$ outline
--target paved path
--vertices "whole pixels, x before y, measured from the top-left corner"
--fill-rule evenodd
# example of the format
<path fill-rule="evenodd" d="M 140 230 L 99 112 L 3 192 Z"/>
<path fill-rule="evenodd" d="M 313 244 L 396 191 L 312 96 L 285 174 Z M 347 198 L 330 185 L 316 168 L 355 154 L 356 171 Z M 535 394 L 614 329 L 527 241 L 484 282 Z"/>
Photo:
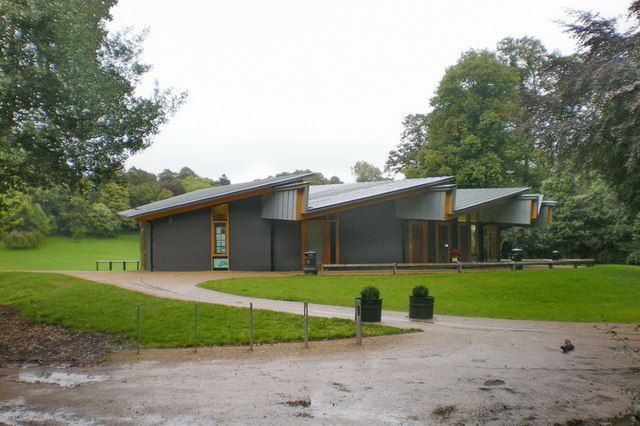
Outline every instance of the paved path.
<path fill-rule="evenodd" d="M 298 272 L 283 273 L 273 272 L 157 272 L 135 271 L 59 271 L 65 274 L 102 283 L 115 285 L 119 287 L 160 297 L 218 304 L 236 307 L 248 307 L 251 302 L 254 308 L 297 314 L 303 314 L 303 304 L 299 302 L 277 300 L 240 296 L 197 287 L 197 284 L 207 281 L 234 278 L 299 275 Z M 553 322 L 459 317 L 443 315 L 437 315 L 434 321 L 425 322 L 409 320 L 407 312 L 383 310 L 381 324 L 403 328 L 448 327 L 461 327 L 475 329 L 532 330 L 551 330 L 560 328 L 565 330 L 569 327 L 591 331 L 594 325 L 581 323 L 574 324 Z M 309 316 L 328 317 L 354 319 L 354 308 L 309 303 Z"/>

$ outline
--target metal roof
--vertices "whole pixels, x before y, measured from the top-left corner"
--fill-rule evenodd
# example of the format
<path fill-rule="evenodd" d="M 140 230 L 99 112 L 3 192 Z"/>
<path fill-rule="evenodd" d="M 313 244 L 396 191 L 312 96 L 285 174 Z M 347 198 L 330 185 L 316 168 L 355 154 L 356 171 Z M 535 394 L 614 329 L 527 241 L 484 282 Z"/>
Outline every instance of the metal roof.
<path fill-rule="evenodd" d="M 515 188 L 486 188 L 464 189 L 457 189 L 455 205 L 455 212 L 458 212 L 475 208 L 507 198 L 522 194 L 529 190 L 529 187 L 519 187 Z"/>
<path fill-rule="evenodd" d="M 410 179 L 395 181 L 386 181 L 359 183 L 326 185 L 310 186 L 309 190 L 308 211 L 310 212 L 381 197 L 408 191 L 415 189 L 424 188 L 453 181 L 454 177 L 433 177 L 418 179 Z"/>
<path fill-rule="evenodd" d="M 130 218 L 134 218 L 157 213 L 197 203 L 210 201 L 213 202 L 217 199 L 255 190 L 263 188 L 285 185 L 301 181 L 307 177 L 313 176 L 316 173 L 301 174 L 263 179 L 250 182 L 226 185 L 197 190 L 141 206 L 121 212 L 120 215 Z"/>

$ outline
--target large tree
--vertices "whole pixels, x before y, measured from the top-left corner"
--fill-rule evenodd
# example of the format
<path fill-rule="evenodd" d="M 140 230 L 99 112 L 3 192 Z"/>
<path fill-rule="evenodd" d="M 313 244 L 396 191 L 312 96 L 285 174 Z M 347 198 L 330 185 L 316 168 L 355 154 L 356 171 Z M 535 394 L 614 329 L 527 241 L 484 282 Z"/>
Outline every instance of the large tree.
<path fill-rule="evenodd" d="M 553 90 L 544 97 L 544 108 L 540 113 L 538 122 L 545 124 L 541 127 L 548 146 L 564 160 L 570 159 L 578 171 L 586 169 L 597 170 L 615 190 L 618 195 L 636 212 L 640 212 L 640 1 L 636 0 L 629 7 L 629 16 L 634 23 L 628 31 L 620 31 L 616 19 L 606 19 L 590 12 L 577 12 L 575 22 L 567 25 L 567 31 L 576 38 L 579 48 L 575 55 L 554 57 L 550 68 L 556 80 Z"/>
<path fill-rule="evenodd" d="M 150 67 L 139 62 L 141 36 L 108 33 L 105 25 L 111 18 L 109 11 L 118 0 L 0 0 L 0 193 L 12 186 L 28 185 L 44 185 L 54 182 L 76 187 L 85 181 L 103 182 L 112 179 L 121 168 L 125 158 L 149 146 L 152 137 L 185 97 L 157 89 L 147 97 L 136 93 L 137 84 Z"/>
<path fill-rule="evenodd" d="M 409 177 L 449 175 L 455 175 L 460 186 L 472 187 L 510 184 L 520 179 L 516 176 L 518 153 L 513 130 L 520 117 L 521 110 L 518 104 L 519 77 L 515 70 L 498 59 L 493 52 L 472 50 L 463 54 L 457 64 L 448 68 L 431 101 L 432 110 L 426 117 L 427 138 L 418 155 L 418 167 L 408 169 L 405 174 Z"/>

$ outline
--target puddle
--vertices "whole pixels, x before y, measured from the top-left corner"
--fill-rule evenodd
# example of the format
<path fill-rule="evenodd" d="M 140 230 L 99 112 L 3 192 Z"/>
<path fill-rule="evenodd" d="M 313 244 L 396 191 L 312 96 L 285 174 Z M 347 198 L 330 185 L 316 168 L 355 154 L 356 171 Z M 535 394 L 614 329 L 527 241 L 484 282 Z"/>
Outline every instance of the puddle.
<path fill-rule="evenodd" d="M 41 424 L 45 425 L 54 424 L 71 424 L 79 426 L 87 426 L 97 424 L 93 421 L 78 419 L 73 414 L 62 409 L 59 409 L 54 412 L 46 412 L 33 409 L 27 406 L 24 398 L 16 398 L 16 399 L 0 401 L 0 424 L 14 425 L 33 424 Z"/>
<path fill-rule="evenodd" d="M 63 372 L 43 373 L 34 373 L 26 372 L 19 374 L 17 381 L 27 383 L 36 384 L 40 383 L 49 384 L 54 384 L 66 388 L 73 388 L 83 384 L 106 381 L 109 377 L 105 375 L 90 375 L 84 374 Z"/>

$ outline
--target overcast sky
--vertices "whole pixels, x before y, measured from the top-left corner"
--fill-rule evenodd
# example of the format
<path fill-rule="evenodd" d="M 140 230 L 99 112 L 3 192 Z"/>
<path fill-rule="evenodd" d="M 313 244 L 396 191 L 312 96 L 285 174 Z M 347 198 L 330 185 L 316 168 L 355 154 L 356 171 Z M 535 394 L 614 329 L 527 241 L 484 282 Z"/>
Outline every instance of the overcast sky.
<path fill-rule="evenodd" d="M 121 0 L 112 11 L 114 19 L 109 28 L 132 27 L 136 32 L 148 28 L 142 60 L 154 66 L 149 76 L 165 88 L 190 92 L 187 101 L 168 124 L 164 125 L 149 149 L 129 159 L 126 164 L 157 173 L 168 167 L 175 171 L 186 165 L 200 175 L 216 179 L 224 172 L 234 184 L 298 169 L 311 169 L 328 177 L 336 175 L 345 182 L 354 181 L 349 168 L 362 159 L 382 169 L 390 151 L 399 143 L 403 119 L 407 114 L 428 112 L 428 104 L 447 67 L 454 65 L 462 53 L 470 49 L 492 49 L 504 37 L 536 36 L 550 50 L 571 53 L 575 45 L 557 21 L 570 20 L 567 9 L 592 10 L 606 17 L 623 16 L 631 0 L 483 0 L 432 1 L 428 0 L 268 0 Z"/>

